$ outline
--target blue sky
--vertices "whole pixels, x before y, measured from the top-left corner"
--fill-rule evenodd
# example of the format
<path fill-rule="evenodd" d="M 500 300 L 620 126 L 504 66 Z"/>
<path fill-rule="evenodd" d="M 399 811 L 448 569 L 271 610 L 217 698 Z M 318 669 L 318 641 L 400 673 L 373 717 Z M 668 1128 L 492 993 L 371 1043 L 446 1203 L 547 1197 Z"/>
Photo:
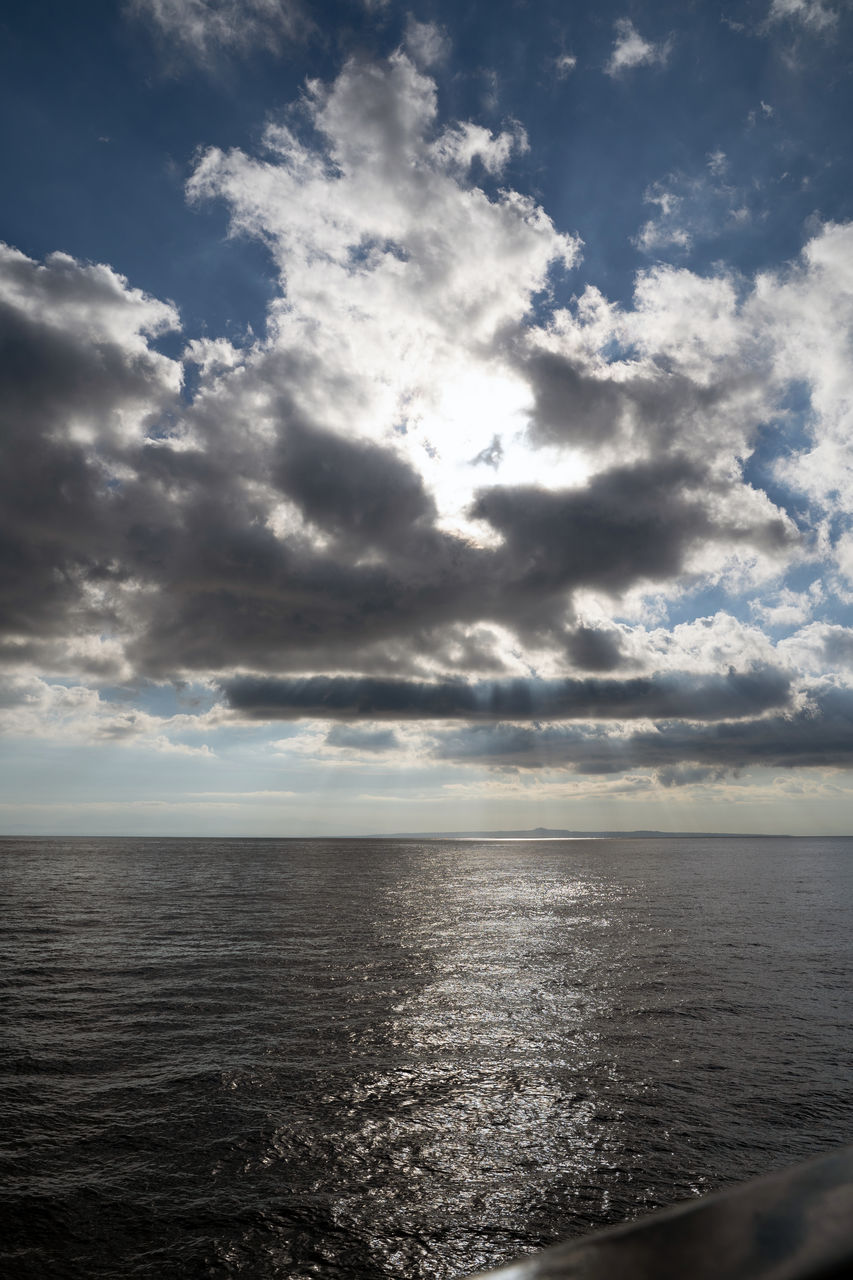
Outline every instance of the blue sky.
<path fill-rule="evenodd" d="M 316 834 L 538 826 L 848 833 L 853 755 L 853 482 L 849 445 L 853 397 L 853 185 L 850 180 L 851 11 L 841 0 L 771 0 L 733 5 L 394 4 L 394 0 L 136 0 L 22 7 L 1 24 L 4 192 L 0 230 L 0 442 L 0 727 L 4 757 L 0 828 L 9 832 Z"/>

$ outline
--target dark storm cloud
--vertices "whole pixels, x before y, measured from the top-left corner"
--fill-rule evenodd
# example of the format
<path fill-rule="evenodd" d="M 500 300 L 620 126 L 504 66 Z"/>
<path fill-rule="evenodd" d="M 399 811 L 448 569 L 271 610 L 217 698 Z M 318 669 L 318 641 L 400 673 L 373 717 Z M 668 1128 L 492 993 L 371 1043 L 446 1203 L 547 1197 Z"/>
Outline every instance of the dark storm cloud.
<path fill-rule="evenodd" d="M 791 683 L 785 674 L 770 668 L 756 671 L 707 676 L 678 675 L 622 680 L 524 680 L 467 682 L 429 682 L 317 676 L 286 681 L 241 677 L 222 684 L 230 708 L 252 718 L 265 719 L 308 717 L 418 719 L 525 719 L 638 718 L 663 719 L 673 717 L 709 720 L 753 715 L 788 704 Z"/>
<path fill-rule="evenodd" d="M 8 291 L 25 298 L 29 312 L 22 306 L 0 301 L 0 583 L 0 630 L 6 635 L 43 637 L 87 630 L 116 620 L 103 592 L 125 573 L 116 556 L 121 548 L 115 535 L 113 501 L 106 463 L 122 451 L 113 434 L 120 414 L 148 410 L 152 414 L 170 398 L 169 363 L 143 347 L 111 338 L 108 324 L 93 324 L 92 314 L 138 325 L 165 320 L 165 308 L 123 290 L 119 279 L 103 268 L 82 269 L 59 254 L 42 268 L 4 249 L 3 273 Z M 98 450 L 83 441 L 101 435 Z"/>
<path fill-rule="evenodd" d="M 422 480 L 415 470 L 390 450 L 368 441 L 346 439 L 332 432 L 291 425 L 285 434 L 282 447 L 283 459 L 274 476 L 281 489 L 299 505 L 305 517 L 328 532 L 374 545 L 390 542 L 405 533 L 414 522 L 435 515 L 434 504 L 425 491 Z"/>
<path fill-rule="evenodd" d="M 622 655 L 619 633 L 615 631 L 581 626 L 568 635 L 566 643 L 567 652 L 574 666 L 584 670 L 602 672 L 613 671 L 621 665 Z"/>
<path fill-rule="evenodd" d="M 534 405 L 530 421 L 530 437 L 535 443 L 599 446 L 639 431 L 646 444 L 654 442 L 658 448 L 671 446 L 692 418 L 707 422 L 708 415 L 725 408 L 727 402 L 756 383 L 754 377 L 737 370 L 719 376 L 708 387 L 668 368 L 615 380 L 610 376 L 601 376 L 566 355 L 548 351 L 536 351 L 517 358 L 517 367 L 533 391 Z"/>
<path fill-rule="evenodd" d="M 531 727 L 514 724 L 475 724 L 439 734 L 434 754 L 441 759 L 501 767 L 530 768 L 569 768 L 578 773 L 607 774 L 634 768 L 653 768 L 669 772 L 668 777 L 675 782 L 684 763 L 720 772 L 759 766 L 778 768 L 815 767 L 850 767 L 853 762 L 853 690 L 833 688 L 816 691 L 811 707 L 791 713 L 697 725 L 671 721 L 643 731 L 622 736 L 611 735 L 599 728 L 559 726 Z"/>
<path fill-rule="evenodd" d="M 696 539 L 742 535 L 760 543 L 785 538 L 782 522 L 742 528 L 714 519 L 706 509 L 700 471 L 678 459 L 662 467 L 623 468 L 597 476 L 588 489 L 554 493 L 536 488 L 481 490 L 473 511 L 503 533 L 503 545 L 483 549 L 433 526 L 434 509 L 415 472 L 389 449 L 293 422 L 284 414 L 272 478 L 311 522 L 335 542 L 328 550 L 315 546 L 307 534 L 278 539 L 238 484 L 250 463 L 246 455 L 206 474 L 202 489 L 188 489 L 180 509 L 180 538 L 164 532 L 163 559 L 155 572 L 162 591 L 146 602 L 147 614 L 133 656 L 146 671 L 165 673 L 178 655 L 185 666 L 220 670 L 235 664 L 282 670 L 329 665 L 371 668 L 370 650 L 417 641 L 419 658 L 441 649 L 447 627 L 495 620 L 522 632 L 561 635 L 569 591 L 582 584 L 614 589 L 677 570 Z M 580 637 L 587 669 L 602 670 L 617 656 L 612 643 Z M 193 455 L 163 451 L 144 465 L 174 471 L 174 484 L 194 467 Z M 145 528 L 135 553 L 162 548 L 152 527 Z M 363 559 L 364 547 L 380 548 L 381 556 Z M 260 479 L 264 456 L 254 462 Z"/>
<path fill-rule="evenodd" d="M 731 522 L 714 522 L 701 495 L 678 488 L 692 473 L 686 464 L 621 469 L 598 476 L 586 490 L 557 493 L 531 488 L 482 491 L 475 511 L 503 534 L 503 545 L 483 549 L 432 526 L 433 507 L 417 475 L 390 450 L 302 426 L 283 431 L 272 469 L 263 450 L 246 445 L 238 458 L 226 439 L 209 432 L 209 449 L 113 445 L 98 452 L 68 439 L 44 437 L 38 449 L 11 446 L 0 487 L 5 514 L 4 596 L 6 624 L 15 635 L 132 626 L 128 654 L 141 672 L 164 677 L 183 670 L 224 670 L 233 665 L 279 670 L 345 665 L 370 670 L 409 646 L 409 664 L 443 648 L 448 628 L 494 621 L 527 633 L 561 635 L 570 591 L 579 585 L 618 589 L 677 572 L 697 538 L 733 537 Z M 324 550 L 308 532 L 278 537 L 266 522 L 267 501 L 257 487 L 270 479 L 332 543 Z M 569 638 L 569 655 L 582 670 L 607 671 L 618 663 L 617 640 L 580 631 Z M 741 532 L 755 544 L 782 541 L 785 527 L 772 521 Z M 110 482 L 107 461 L 131 471 L 118 482 Z M 379 548 L 379 558 L 361 559 L 365 547 Z M 124 593 L 128 581 L 146 589 Z"/>
<path fill-rule="evenodd" d="M 523 368 L 534 395 L 534 410 L 531 420 L 533 435 L 544 443 L 567 440 L 577 443 L 597 443 L 608 440 L 618 431 L 627 403 L 625 392 L 615 384 L 593 376 L 580 369 L 564 356 L 545 351 L 535 353 L 524 362 Z"/>
<path fill-rule="evenodd" d="M 532 487 L 496 487 L 481 491 L 470 510 L 473 516 L 486 520 L 506 538 L 504 561 L 510 573 L 543 590 L 589 585 L 617 592 L 642 579 L 660 580 L 680 572 L 687 552 L 697 542 L 742 537 L 766 549 L 781 548 L 791 535 L 782 518 L 739 524 L 730 518 L 715 518 L 713 508 L 714 491 L 719 488 L 701 467 L 681 456 L 670 459 L 615 468 L 597 475 L 584 489 L 559 492 Z"/>

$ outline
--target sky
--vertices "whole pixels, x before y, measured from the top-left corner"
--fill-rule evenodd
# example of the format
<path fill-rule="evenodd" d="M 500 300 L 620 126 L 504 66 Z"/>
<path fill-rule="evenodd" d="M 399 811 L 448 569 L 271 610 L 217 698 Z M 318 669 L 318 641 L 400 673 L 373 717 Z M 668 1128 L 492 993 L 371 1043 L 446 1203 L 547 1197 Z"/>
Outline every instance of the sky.
<path fill-rule="evenodd" d="M 30 0 L 0 17 L 0 242 L 0 832 L 296 836 L 537 827 L 850 834 L 853 829 L 853 156 L 853 14 L 849 0 L 569 4 L 548 0 L 400 4 L 395 0 Z"/>

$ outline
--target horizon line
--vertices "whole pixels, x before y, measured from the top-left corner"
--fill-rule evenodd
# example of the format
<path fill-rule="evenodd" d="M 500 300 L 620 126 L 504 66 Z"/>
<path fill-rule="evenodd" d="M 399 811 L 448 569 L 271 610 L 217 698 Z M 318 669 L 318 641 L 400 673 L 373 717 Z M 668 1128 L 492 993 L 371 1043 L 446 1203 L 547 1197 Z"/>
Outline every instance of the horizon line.
<path fill-rule="evenodd" d="M 0 832 L 0 841 L 21 840 L 173 840 L 177 841 L 226 840 L 256 841 L 327 840 L 413 840 L 479 842 L 549 842 L 591 840 L 656 838 L 731 839 L 852 839 L 853 834 L 816 832 L 801 833 L 783 832 L 634 829 L 561 830 L 537 828 L 528 832 L 520 830 L 419 832 L 360 833 L 228 834 L 199 833 L 195 834 L 112 832 Z"/>

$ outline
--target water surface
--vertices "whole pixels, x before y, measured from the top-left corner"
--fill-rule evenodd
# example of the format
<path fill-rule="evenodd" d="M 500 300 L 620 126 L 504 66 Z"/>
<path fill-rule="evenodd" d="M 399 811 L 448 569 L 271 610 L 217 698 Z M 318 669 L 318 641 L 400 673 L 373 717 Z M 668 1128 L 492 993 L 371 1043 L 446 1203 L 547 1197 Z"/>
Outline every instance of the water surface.
<path fill-rule="evenodd" d="M 0 1044 L 0 1271 L 8 1277 L 208 1277 L 450 1280 L 565 1237 L 761 1173 L 852 1139 L 853 840 L 679 839 L 544 842 L 67 840 L 0 840 L 3 1035 Z"/>

